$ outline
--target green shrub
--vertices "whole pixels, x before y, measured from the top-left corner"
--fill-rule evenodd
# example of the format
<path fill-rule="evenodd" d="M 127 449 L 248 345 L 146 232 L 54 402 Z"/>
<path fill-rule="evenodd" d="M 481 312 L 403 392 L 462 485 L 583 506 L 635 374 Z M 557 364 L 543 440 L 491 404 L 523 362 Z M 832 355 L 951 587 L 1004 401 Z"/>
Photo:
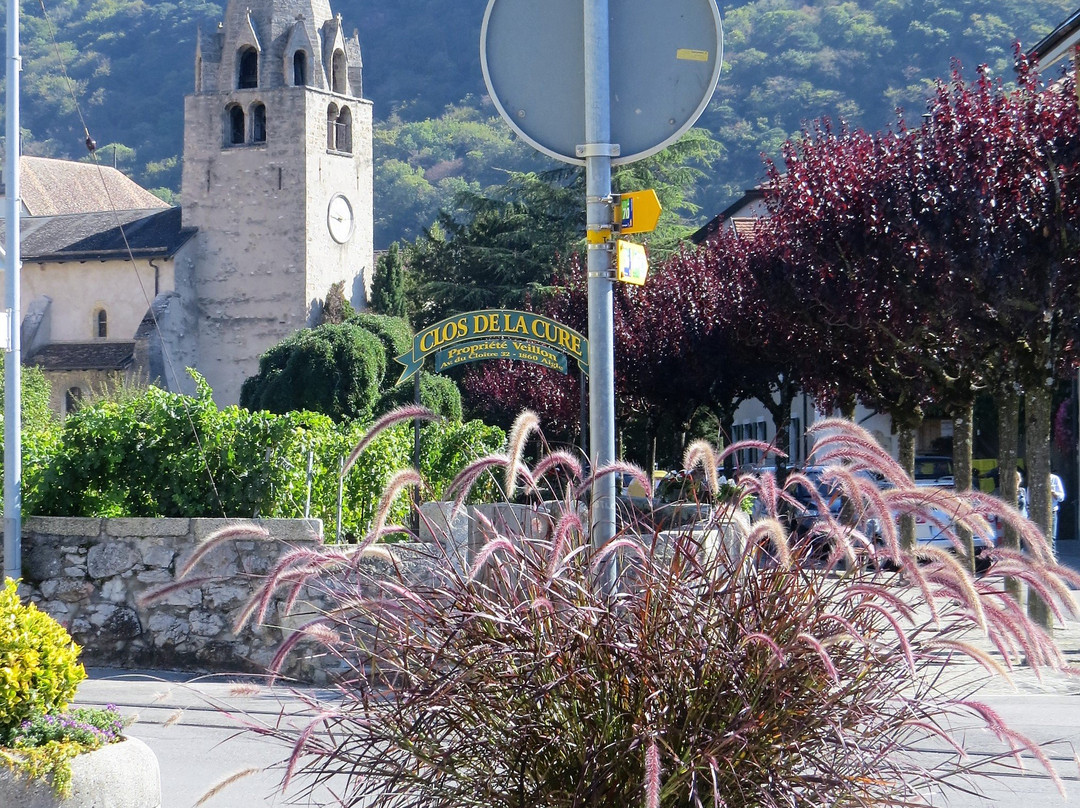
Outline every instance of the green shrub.
<path fill-rule="evenodd" d="M 340 465 L 370 426 L 357 422 L 336 424 L 326 415 L 304 411 L 276 414 L 233 407 L 218 410 L 206 381 L 196 377 L 196 396 L 171 393 L 153 387 L 122 399 L 94 401 L 68 417 L 36 473 L 35 485 L 26 489 L 24 512 L 37 515 L 103 517 L 161 517 L 302 518 L 308 497 L 307 461 L 311 452 L 310 517 L 323 519 L 327 536 L 337 535 L 337 502 Z M 345 476 L 341 534 L 350 540 L 363 536 L 371 524 L 383 489 L 395 470 L 412 464 L 413 432 L 410 424 L 384 431 Z M 462 424 L 452 421 L 426 425 L 421 432 L 421 466 L 437 494 L 461 467 L 501 446 L 503 431 L 478 423 Z M 406 519 L 406 505 L 399 501 L 391 513 L 391 520 Z"/>
<path fill-rule="evenodd" d="M 408 321 L 404 318 L 364 312 L 351 315 L 348 322 L 364 329 L 375 335 L 384 347 L 386 360 L 386 372 L 382 385 L 384 389 L 394 387 L 405 367 L 397 362 L 396 358 L 411 350 L 413 333 Z"/>
<path fill-rule="evenodd" d="M 8 579 L 0 596 L 0 738 L 7 739 L 20 724 L 36 715 L 62 711 L 75 693 L 78 685 L 86 676 L 84 668 L 77 660 L 80 649 L 60 624 L 31 603 L 24 605 L 18 597 L 16 581 Z"/>
<path fill-rule="evenodd" d="M 324 413 L 337 421 L 370 419 L 386 372 L 385 350 L 377 337 L 365 328 L 349 323 L 324 325 L 299 331 L 268 350 L 259 360 L 259 372 L 245 381 L 241 388 L 240 405 L 249 410 L 265 410 L 276 413 L 305 410 Z"/>
<path fill-rule="evenodd" d="M 461 393 L 456 383 L 448 377 L 435 374 L 420 374 L 420 402 L 423 407 L 451 421 L 461 421 L 463 412 Z M 399 407 L 414 403 L 415 392 L 411 381 L 397 386 L 385 392 L 377 408 L 377 414 L 384 414 Z"/>

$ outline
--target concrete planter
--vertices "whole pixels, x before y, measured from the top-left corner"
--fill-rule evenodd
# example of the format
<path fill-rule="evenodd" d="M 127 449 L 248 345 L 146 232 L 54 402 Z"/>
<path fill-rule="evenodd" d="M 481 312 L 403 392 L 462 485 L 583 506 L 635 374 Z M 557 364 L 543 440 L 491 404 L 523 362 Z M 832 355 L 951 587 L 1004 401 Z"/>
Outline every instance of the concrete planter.
<path fill-rule="evenodd" d="M 66 799 L 55 796 L 49 783 L 37 780 L 29 780 L 20 773 L 4 766 L 0 766 L 0 806 L 16 808 L 161 808 L 160 774 L 157 758 L 149 747 L 137 739 L 128 739 L 76 757 L 71 763 L 72 775 L 72 792 Z"/>

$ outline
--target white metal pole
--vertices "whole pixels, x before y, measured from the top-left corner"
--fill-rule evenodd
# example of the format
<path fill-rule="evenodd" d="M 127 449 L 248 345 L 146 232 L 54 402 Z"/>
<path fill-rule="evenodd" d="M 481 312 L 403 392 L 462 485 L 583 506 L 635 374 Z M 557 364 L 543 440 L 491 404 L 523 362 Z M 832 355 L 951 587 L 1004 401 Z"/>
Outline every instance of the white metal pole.
<path fill-rule="evenodd" d="M 4 178 L 6 188 L 6 250 L 5 273 L 7 320 L 10 331 L 5 359 L 4 420 L 5 424 L 4 475 L 4 575 L 18 580 L 22 575 L 21 543 L 21 356 L 20 333 L 21 307 L 20 279 L 21 265 L 20 233 L 21 191 L 19 181 L 19 160 L 21 152 L 20 123 L 20 92 L 19 1 L 7 0 L 6 132 Z"/>
<path fill-rule="evenodd" d="M 608 0 L 584 0 L 585 143 L 582 151 L 586 161 L 587 227 L 590 232 L 610 230 L 613 220 L 611 193 L 611 157 L 618 152 L 611 142 L 610 55 Z M 588 299 L 590 391 L 590 451 L 592 467 L 596 470 L 613 462 L 615 457 L 613 324 L 613 277 L 610 241 L 588 244 Z M 592 487 L 591 537 L 595 547 L 605 544 L 615 533 L 615 478 L 608 474 Z"/>

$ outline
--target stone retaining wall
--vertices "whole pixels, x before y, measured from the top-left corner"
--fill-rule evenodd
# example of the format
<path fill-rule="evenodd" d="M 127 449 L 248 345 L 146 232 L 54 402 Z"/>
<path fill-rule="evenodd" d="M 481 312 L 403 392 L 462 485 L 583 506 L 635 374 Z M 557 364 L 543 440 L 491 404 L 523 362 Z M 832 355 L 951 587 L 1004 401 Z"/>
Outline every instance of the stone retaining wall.
<path fill-rule="evenodd" d="M 298 548 L 316 548 L 322 528 L 320 520 L 261 520 L 242 522 L 266 527 L 271 538 L 246 538 L 217 545 L 199 563 L 189 577 L 198 581 L 145 604 L 142 596 L 175 582 L 175 576 L 204 537 L 238 521 L 218 519 L 81 518 L 31 517 L 24 521 L 22 541 L 23 590 L 38 606 L 61 622 L 83 648 L 82 659 L 87 665 L 197 671 L 265 673 L 282 641 L 328 603 L 318 593 L 305 589 L 287 615 L 281 597 L 273 599 L 263 621 L 234 632 L 233 625 L 283 554 Z M 514 535 L 540 535 L 551 526 L 547 514 L 520 506 L 501 505 L 483 506 L 449 519 L 449 503 L 428 503 L 423 508 L 420 543 L 391 545 L 395 565 L 383 561 L 364 562 L 388 575 L 430 576 L 433 563 L 451 564 L 461 570 L 492 529 Z M 335 658 L 301 651 L 291 654 L 281 673 L 306 682 L 321 684 L 331 680 L 339 665 Z"/>

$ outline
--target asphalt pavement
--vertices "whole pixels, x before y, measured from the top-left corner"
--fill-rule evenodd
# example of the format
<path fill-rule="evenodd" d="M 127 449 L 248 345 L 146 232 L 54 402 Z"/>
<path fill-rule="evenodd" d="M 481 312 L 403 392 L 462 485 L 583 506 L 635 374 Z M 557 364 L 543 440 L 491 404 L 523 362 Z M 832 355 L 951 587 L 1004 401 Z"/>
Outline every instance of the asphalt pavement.
<path fill-rule="evenodd" d="M 122 714 L 135 720 L 128 732 L 146 743 L 156 753 L 161 767 L 163 808 L 250 808 L 257 806 L 338 806 L 333 794 L 334 784 L 308 795 L 300 783 L 281 793 L 282 765 L 292 751 L 283 744 L 244 730 L 237 716 L 264 722 L 304 722 L 307 711 L 304 699 L 333 697 L 332 691 L 310 689 L 292 690 L 286 686 L 268 687 L 253 678 L 202 677 L 174 672 L 90 669 L 88 679 L 81 685 L 76 702 L 85 705 L 116 705 Z M 1056 742 L 1047 749 L 1065 783 L 1068 795 L 1063 798 L 1036 762 L 1027 758 L 1023 772 L 1007 764 L 992 778 L 975 781 L 983 796 L 955 793 L 931 799 L 935 808 L 972 808 L 994 804 L 1009 808 L 1026 803 L 1041 806 L 1080 808 L 1080 677 L 1050 676 L 1040 680 L 1026 669 L 1015 675 L 1015 687 L 999 682 L 987 683 L 978 696 L 999 712 L 1013 728 L 1043 742 Z M 1055 636 L 1067 657 L 1080 665 L 1080 621 L 1055 628 Z M 995 754 L 995 745 L 986 733 L 974 729 L 967 744 L 975 756 Z M 1080 540 L 1058 542 L 1059 559 L 1080 571 Z M 222 785 L 241 774 L 232 784 Z"/>

